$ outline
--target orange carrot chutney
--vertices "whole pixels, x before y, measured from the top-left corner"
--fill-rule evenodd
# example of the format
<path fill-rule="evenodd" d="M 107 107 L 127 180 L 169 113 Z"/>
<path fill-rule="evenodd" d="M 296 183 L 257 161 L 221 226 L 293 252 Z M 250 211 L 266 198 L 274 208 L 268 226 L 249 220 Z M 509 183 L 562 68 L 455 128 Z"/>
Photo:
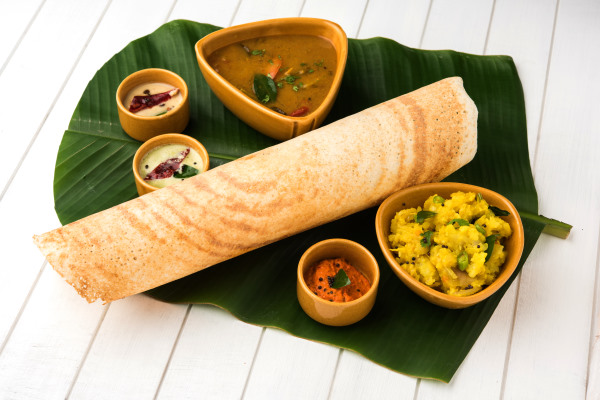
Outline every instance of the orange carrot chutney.
<path fill-rule="evenodd" d="M 357 299 L 366 293 L 370 289 L 371 285 L 368 279 L 357 269 L 350 264 L 343 258 L 336 258 L 334 259 L 325 259 L 310 267 L 306 272 L 304 276 L 304 280 L 311 291 L 318 296 L 326 300 L 333 302 L 347 302 Z M 337 289 L 333 287 L 336 275 L 340 269 L 343 269 L 351 283 Z"/>

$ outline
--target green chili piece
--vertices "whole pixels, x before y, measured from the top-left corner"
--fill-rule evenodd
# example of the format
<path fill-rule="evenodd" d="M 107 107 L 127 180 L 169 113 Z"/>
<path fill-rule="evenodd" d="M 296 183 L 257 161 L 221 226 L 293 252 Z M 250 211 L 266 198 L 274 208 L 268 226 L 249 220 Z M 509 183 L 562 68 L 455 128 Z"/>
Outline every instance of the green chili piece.
<path fill-rule="evenodd" d="M 469 263 L 469 261 L 468 254 L 464 251 L 462 251 L 457 257 L 458 268 L 462 271 L 464 271 L 467 267 Z"/>
<path fill-rule="evenodd" d="M 433 199 L 433 203 L 439 204 L 443 204 L 445 201 L 445 200 L 442 196 L 436 195 Z"/>
<path fill-rule="evenodd" d="M 475 227 L 479 233 L 480 231 L 480 233 L 485 236 L 487 234 L 485 230 L 481 225 L 477 224 L 475 224 Z"/>

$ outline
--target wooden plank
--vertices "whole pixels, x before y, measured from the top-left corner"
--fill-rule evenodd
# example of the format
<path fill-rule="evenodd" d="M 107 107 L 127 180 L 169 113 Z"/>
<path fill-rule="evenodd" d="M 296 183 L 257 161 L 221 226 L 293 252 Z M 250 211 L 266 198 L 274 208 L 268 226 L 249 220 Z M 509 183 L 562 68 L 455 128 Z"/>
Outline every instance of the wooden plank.
<path fill-rule="evenodd" d="M 600 326 L 596 323 L 593 325 L 595 328 L 591 350 L 588 372 L 588 380 L 586 390 L 586 397 L 589 399 L 600 399 Z M 594 314 L 597 318 L 598 314 Z"/>
<path fill-rule="evenodd" d="M 504 366 L 509 345 L 512 326 L 512 318 L 518 281 L 515 281 L 502 299 L 487 325 L 449 384 L 430 380 L 422 380 L 418 390 L 418 399 L 441 399 L 445 400 L 460 399 L 500 399 L 502 390 Z"/>
<path fill-rule="evenodd" d="M 364 15 L 358 38 L 367 38 L 380 36 L 392 39 L 404 45 L 412 47 L 419 47 L 429 10 L 431 1 L 415 0 L 388 0 L 386 1 L 370 1 Z"/>
<path fill-rule="evenodd" d="M 80 364 L 82 356 L 89 346 L 105 307 L 99 304 L 89 305 L 82 299 L 51 269 L 47 268 L 42 275 L 39 283 L 30 300 L 26 311 L 21 318 L 4 350 L 0 356 L 0 399 L 64 399 Z"/>
<path fill-rule="evenodd" d="M 450 49 L 463 52 L 478 54 L 482 54 L 483 48 L 482 41 L 486 38 L 493 7 L 493 0 L 461 0 L 457 1 L 433 1 L 421 47 L 427 49 Z M 464 11 L 468 9 L 468 14 Z"/>
<path fill-rule="evenodd" d="M 585 393 L 594 296 L 594 285 L 597 275 L 597 257 L 600 193 L 600 171 L 592 166 L 596 165 L 600 146 L 600 136 L 592 133 L 598 130 L 598 106 L 597 95 L 600 91 L 600 78 L 597 72 L 600 56 L 595 50 L 600 39 L 600 3 L 588 1 L 572 1 L 559 3 L 539 141 L 536 153 L 534 172 L 540 200 L 540 212 L 575 225 L 568 240 L 564 240 L 542 235 L 536 247 L 536 255 L 523 270 L 513 339 L 507 373 L 504 397 L 508 399 L 537 398 L 552 399 L 583 398 Z"/>
<path fill-rule="evenodd" d="M 53 207 L 52 184 L 55 159 L 62 134 L 84 88 L 97 69 L 118 50 L 130 41 L 152 31 L 165 20 L 170 5 L 157 0 L 154 4 L 148 2 L 150 14 L 141 13 L 137 2 L 116 2 L 111 5 L 85 51 L 17 174 L 13 183 L 0 203 L 0 218 L 11 230 L 0 230 L 0 237 L 2 241 L 3 265 L 8 265 L 8 280 L 0 280 L 0 300 L 4 305 L 0 309 L 1 344 L 9 332 L 22 306 L 42 264 L 43 258 L 31 241 L 31 233 L 41 233 L 59 226 Z M 84 306 L 89 308 L 89 313 L 78 313 L 82 300 L 49 266 L 45 273 L 57 278 L 53 280 L 43 279 L 38 283 L 15 328 L 0 357 L 9 365 L 22 365 L 22 372 L 30 368 L 36 371 L 34 388 L 42 393 L 50 386 L 63 389 L 70 387 L 74 376 L 85 355 L 87 346 L 78 346 L 79 340 L 87 344 L 98 323 L 100 314 L 92 312 L 94 308 L 83 301 Z M 74 345 L 50 349 L 51 357 L 41 358 L 45 353 L 31 352 L 31 356 L 25 358 L 25 350 L 39 342 L 51 347 L 63 337 L 72 337 L 72 333 L 78 333 L 78 337 L 73 339 Z M 95 21 L 90 20 L 92 8 L 82 5 L 87 11 L 80 10 L 79 25 L 71 21 L 75 35 L 89 34 L 95 26 Z M 35 320 L 39 321 L 34 329 L 21 328 L 22 324 Z M 48 27 L 53 26 L 56 22 L 51 18 L 37 18 Z M 64 3 L 59 3 L 54 13 L 67 12 Z M 54 324 L 45 309 L 53 310 L 52 315 L 62 324 Z M 136 23 L 130 23 L 130 16 L 136 12 L 139 18 Z M 14 210 L 27 210 L 27 223 L 23 223 L 23 213 Z M 53 295 L 37 296 L 37 292 L 46 293 L 51 291 Z M 57 369 L 65 370 L 65 374 L 56 374 Z M 66 390 L 58 397 L 64 398 Z M 36 367 L 44 364 L 43 370 Z M 102 15 L 98 11 L 96 19 Z"/>
<path fill-rule="evenodd" d="M 0 136 L 4 140 L 3 146 L 12 150 L 3 154 L 3 164 L 9 167 L 0 177 L 0 194 L 2 193 L 39 128 L 58 95 L 73 66 L 80 54 L 104 9 L 106 1 L 88 3 L 76 2 L 67 7 L 59 0 L 48 0 L 42 8 L 34 23 L 23 38 L 0 77 L 0 85 L 6 93 L 11 93 L 12 104 L 27 104 L 27 107 L 3 108 L 0 112 Z"/>
<path fill-rule="evenodd" d="M 524 89 L 527 117 L 527 127 L 530 158 L 532 161 L 536 147 L 548 65 L 557 1 L 538 0 L 525 2 L 518 0 L 507 0 L 496 3 L 487 45 L 485 53 L 491 55 L 502 54 L 511 56 L 516 64 Z M 531 15 L 536 15 L 532 20 Z"/>
<path fill-rule="evenodd" d="M 188 306 L 162 303 L 143 295 L 136 295 L 110 304 L 110 307 L 77 378 L 70 394 L 71 398 L 93 398 L 99 393 L 106 393 L 110 398 L 137 399 L 154 397 L 183 321 Z"/>
<path fill-rule="evenodd" d="M 0 79 L 5 88 L 15 95 L 15 103 L 33 104 L 33 107 L 16 107 L 9 115 L 1 114 L 0 135 L 5 141 L 2 146 L 13 150 L 3 152 L 3 162 L 12 167 L 0 177 L 0 192 L 38 128 L 59 92 L 61 82 L 69 75 L 69 71 L 85 45 L 103 11 L 104 4 L 98 1 L 89 7 L 79 2 L 71 7 L 65 7 L 64 2 L 48 1 L 19 47 Z M 59 225 L 52 207 L 52 183 L 54 167 L 60 136 L 72 112 L 71 108 L 61 115 L 62 122 L 53 118 L 53 128 L 40 133 L 38 140 L 45 134 L 52 137 L 40 147 L 32 148 L 27 159 L 18 170 L 14 184 L 4 195 L 0 204 L 0 219 L 3 225 L 11 229 L 0 229 L 0 241 L 2 248 L 2 264 L 11 268 L 5 268 L 4 279 L 0 280 L 0 301 L 3 305 L 0 309 L 0 350 L 43 264 L 43 258 L 31 240 L 32 234 L 43 232 Z M 32 100 L 31 92 L 20 89 L 22 77 L 31 75 L 31 84 L 26 87 L 39 89 L 39 103 Z M 52 59 L 46 61 L 48 68 L 44 74 L 40 74 L 39 55 Z M 68 49 L 56 49 L 56 57 L 49 56 L 55 43 L 59 43 L 59 38 Z M 73 14 L 83 13 L 76 19 Z M 48 47 L 41 51 L 40 46 Z"/>
<path fill-rule="evenodd" d="M 267 328 L 253 366 L 243 397 L 250 400 L 255 399 L 327 399 L 340 350 L 333 346 L 296 338 L 285 332 L 275 329 Z"/>
<path fill-rule="evenodd" d="M 340 25 L 348 37 L 351 38 L 356 38 L 367 2 L 366 0 L 356 0 L 344 1 L 343 6 L 339 1 L 333 0 L 306 0 L 302 9 L 300 16 L 305 17 L 323 18 L 328 19 Z"/>
<path fill-rule="evenodd" d="M 202 0 L 200 1 L 177 1 L 177 2 L 168 20 L 181 19 L 186 19 L 199 22 L 206 23 L 222 27 L 226 27 L 230 25 L 238 6 L 239 0 L 222 0 L 216 1 Z"/>
<path fill-rule="evenodd" d="M 588 370 L 588 379 L 586 391 L 586 397 L 589 399 L 600 399 L 600 244 L 598 247 L 598 254 L 596 262 L 596 274 L 595 297 L 592 315 L 592 326 L 590 350 Z"/>
<path fill-rule="evenodd" d="M 372 362 L 353 352 L 344 350 L 340 359 L 329 398 L 332 400 L 361 399 L 374 399 L 383 400 L 387 399 L 401 400 L 403 399 L 410 400 L 414 399 L 414 392 L 417 384 L 417 380 L 411 377 L 400 374 Z"/>
<path fill-rule="evenodd" d="M 240 398 L 252 364 L 263 328 L 241 322 L 225 311 L 210 305 L 194 305 L 186 322 L 158 394 L 157 399 L 195 399 L 199 398 L 214 399 L 220 398 L 225 399 Z"/>
<path fill-rule="evenodd" d="M 2 4 L 2 12 L 0 15 L 0 42 L 0 74 L 2 73 L 4 66 L 16 48 L 20 43 L 21 38 L 25 35 L 30 25 L 36 17 L 38 11 L 43 4 L 43 0 L 36 1 L 27 1 L 7 2 Z"/>
<path fill-rule="evenodd" d="M 232 25 L 235 25 L 263 20 L 276 18 L 291 17 L 298 17 L 302 8 L 303 0 L 289 0 L 285 1 L 275 0 L 242 0 L 240 4 L 239 8 L 232 21 Z"/>

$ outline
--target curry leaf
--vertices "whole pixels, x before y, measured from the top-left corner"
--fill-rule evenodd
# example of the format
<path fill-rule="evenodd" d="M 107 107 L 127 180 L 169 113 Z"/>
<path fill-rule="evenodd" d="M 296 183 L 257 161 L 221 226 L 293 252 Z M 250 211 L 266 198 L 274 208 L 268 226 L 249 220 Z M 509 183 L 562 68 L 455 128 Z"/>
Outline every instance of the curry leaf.
<path fill-rule="evenodd" d="M 422 247 L 426 247 L 431 245 L 431 237 L 433 233 L 433 231 L 427 231 L 423 233 L 420 235 L 424 238 L 422 239 L 421 239 L 420 243 Z"/>
<path fill-rule="evenodd" d="M 181 172 L 175 172 L 173 176 L 173 177 L 181 179 L 188 178 L 197 175 L 199 172 L 199 170 L 189 165 L 185 164 L 181 167 Z"/>
<path fill-rule="evenodd" d="M 463 251 L 457 256 L 457 260 L 458 268 L 462 271 L 463 271 L 468 267 L 469 261 L 468 254 L 465 252 L 467 251 Z"/>
<path fill-rule="evenodd" d="M 507 211 L 506 211 L 494 206 L 489 206 L 489 209 L 497 216 L 507 216 L 511 214 Z"/>
<path fill-rule="evenodd" d="M 416 222 L 419 223 L 423 223 L 425 219 L 431 218 L 437 214 L 436 212 L 428 211 L 422 211 L 424 210 L 417 212 L 415 219 Z"/>
<path fill-rule="evenodd" d="M 494 234 L 490 235 L 491 236 L 486 237 L 486 241 L 485 241 L 488 246 L 487 248 L 485 262 L 487 262 L 490 258 L 492 254 L 494 248 L 495 242 L 496 241 L 498 236 Z"/>
<path fill-rule="evenodd" d="M 345 271 L 342 269 L 340 269 L 335 276 L 332 284 L 331 287 L 337 289 L 344 287 L 351 284 L 351 282 Z"/>
<path fill-rule="evenodd" d="M 266 103 L 271 101 L 275 101 L 277 97 L 277 88 L 275 82 L 268 76 L 261 74 L 255 74 L 253 82 L 253 90 L 259 101 Z"/>

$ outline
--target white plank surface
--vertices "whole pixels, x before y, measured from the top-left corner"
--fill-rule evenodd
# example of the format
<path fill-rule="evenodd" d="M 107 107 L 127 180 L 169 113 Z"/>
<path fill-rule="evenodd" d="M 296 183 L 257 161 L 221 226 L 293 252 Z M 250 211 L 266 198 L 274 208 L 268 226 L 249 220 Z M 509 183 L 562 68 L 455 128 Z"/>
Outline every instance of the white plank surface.
<path fill-rule="evenodd" d="M 379 36 L 389 38 L 409 47 L 419 47 L 421 42 L 431 5 L 431 1 L 416 0 L 401 0 L 397 1 L 373 1 L 369 3 L 364 15 L 358 36 L 359 40 Z"/>
<path fill-rule="evenodd" d="M 3 2 L 0 23 L 0 85 L 13 91 L 27 82 L 28 88 L 41 91 L 32 110 L 0 108 L 0 138 L 16 150 L 2 153 L 6 164 L 14 166 L 9 174 L 0 174 L 0 305 L 0 399 L 85 398 L 328 398 L 439 399 L 466 398 L 489 399 L 585 398 L 600 397 L 598 323 L 600 173 L 595 166 L 600 147 L 597 92 L 599 88 L 597 45 L 600 41 L 600 4 L 592 0 L 532 0 L 457 0 L 352 0 L 343 4 L 329 0 L 297 0 L 151 1 L 143 11 L 135 1 L 92 2 L 69 0 Z M 244 324 L 225 312 L 210 306 L 187 307 L 160 303 L 139 295 L 107 306 L 87 304 L 47 266 L 31 242 L 31 235 L 59 226 L 52 208 L 52 179 L 55 156 L 64 129 L 87 82 L 106 60 L 132 40 L 151 32 L 167 20 L 183 18 L 225 26 L 263 19 L 301 15 L 330 19 L 339 23 L 350 37 L 386 36 L 408 46 L 435 49 L 447 48 L 479 54 L 510 54 L 516 62 L 524 88 L 531 159 L 543 214 L 575 224 L 568 241 L 542 236 L 519 277 L 513 284 L 450 384 L 420 380 L 394 373 L 348 351 L 300 339 L 283 332 Z M 17 91 L 16 100 L 28 93 Z"/>
<path fill-rule="evenodd" d="M 600 172 L 591 166 L 597 163 L 600 146 L 600 136 L 587 132 L 598 132 L 600 126 L 597 116 L 600 110 L 597 94 L 600 89 L 600 78 L 595 71 L 600 60 L 597 52 L 593 51 L 600 36 L 600 2 L 569 1 L 559 3 L 539 141 L 536 151 L 534 170 L 540 201 L 540 213 L 568 221 L 575 226 L 568 241 L 545 236 L 541 237 L 536 249 L 537 254 L 523 271 L 515 327 L 509 361 L 505 393 L 506 399 L 543 398 L 548 399 L 581 398 L 585 395 L 594 293 L 594 283 L 597 278 L 597 257 L 600 192 Z M 533 380 L 541 385 L 527 385 Z"/>
<path fill-rule="evenodd" d="M 397 373 L 367 360 L 363 357 L 350 351 L 343 350 L 340 358 L 329 398 L 333 400 L 355 399 L 381 399 L 379 400 L 391 399 L 402 400 L 402 399 L 413 400 L 417 383 L 417 379 Z"/>
<path fill-rule="evenodd" d="M 190 399 L 203 398 L 236 399 L 241 397 L 263 332 L 263 328 L 246 324 L 235 319 L 227 312 L 210 305 L 194 305 L 191 310 L 176 346 L 158 394 L 158 399 Z"/>
<path fill-rule="evenodd" d="M 81 363 L 81 357 L 87 350 L 103 314 L 103 305 L 90 305 L 78 298 L 77 294 L 51 269 L 47 268 L 42 275 L 39 282 L 28 303 L 27 312 L 24 313 L 0 356 L 0 398 L 5 399 L 21 398 L 42 399 L 64 399 Z"/>
<path fill-rule="evenodd" d="M 534 158 L 544 98 L 552 38 L 557 7 L 557 1 L 537 0 L 525 1 L 515 0 L 509 0 L 496 3 L 489 33 L 485 54 L 492 55 L 510 55 L 514 61 L 524 88 L 527 117 L 527 125 L 530 160 Z M 535 14 L 535 18 L 530 17 Z"/>
<path fill-rule="evenodd" d="M 186 314 L 187 305 L 176 305 L 159 302 L 143 295 L 136 295 L 121 301 L 112 303 L 108 311 L 80 370 L 70 395 L 74 398 L 97 398 L 99 393 L 109 393 L 112 398 L 139 399 L 153 398 L 158 390 L 160 382 Z M 107 364 L 107 359 L 112 361 Z"/>
<path fill-rule="evenodd" d="M 43 4 L 43 0 L 37 1 L 25 1 L 15 2 L 12 4 L 0 14 L 0 41 L 0 74 L 1 74 L 9 59 L 13 53 L 19 46 L 21 40 L 26 33 L 31 24 L 36 18 L 40 8 Z"/>
<path fill-rule="evenodd" d="M 7 167 L 4 173 L 0 175 L 0 193 L 23 157 L 30 141 L 34 138 L 60 91 L 62 82 L 69 76 L 70 71 L 86 43 L 85 38 L 91 35 L 98 19 L 102 16 L 103 6 L 99 6 L 100 2 L 89 8 L 87 16 L 79 19 L 68 27 L 54 26 L 57 22 L 64 25 L 71 13 L 83 11 L 84 7 L 80 5 L 64 8 L 64 16 L 60 13 L 64 7 L 57 2 L 47 1 L 0 77 L 0 84 L 16 93 L 16 100 L 27 105 L 30 91 L 18 89 L 24 78 L 33 75 L 30 87 L 41 90 L 37 107 L 22 107 L 10 112 L 8 108 L 2 107 L 0 113 L 0 136 L 3 141 L 3 149 L 12 149 L 2 151 L 3 161 Z M 2 262 L 5 279 L 0 280 L 0 301 L 3 305 L 0 309 L 0 349 L 5 342 L 6 337 L 14 323 L 43 264 L 43 258 L 32 243 L 31 238 L 35 232 L 42 232 L 57 226 L 59 222 L 53 212 L 52 187 L 53 169 L 61 133 L 72 111 L 72 107 L 56 126 L 57 136 L 35 155 L 40 168 L 31 162 L 23 164 L 16 174 L 21 178 L 13 182 L 16 189 L 8 190 L 0 203 L 0 240 L 2 244 Z M 56 57 L 49 63 L 44 76 L 38 64 L 40 56 L 49 57 L 52 52 L 49 46 L 59 38 L 64 39 L 65 49 L 56 49 Z M 27 210 L 28 221 L 24 221 L 23 214 L 14 210 Z M 68 36 L 79 34 L 77 39 Z M 40 45 L 47 47 L 40 51 Z M 54 79 L 46 78 L 54 74 Z M 38 186 L 30 183 L 39 182 Z"/>
<path fill-rule="evenodd" d="M 278 329 L 266 328 L 264 335 L 244 392 L 244 399 L 315 399 L 328 399 L 331 385 L 340 353 L 338 348 L 328 345 L 309 341 L 296 338 Z M 277 375 L 277 379 L 272 378 Z"/>
<path fill-rule="evenodd" d="M 458 0 L 456 1 L 433 1 L 423 38 L 421 47 L 425 49 L 452 49 L 458 51 L 476 54 L 482 54 L 493 9 L 494 0 Z M 465 10 L 469 10 L 469 18 L 465 18 Z"/>
<path fill-rule="evenodd" d="M 300 17 L 306 17 L 323 18 L 333 20 L 341 26 L 349 38 L 356 38 L 358 32 L 367 2 L 366 0 L 345 0 L 342 7 L 339 1 L 333 0 L 305 0 Z"/>
<path fill-rule="evenodd" d="M 5 146 L 10 146 L 12 151 L 3 153 L 3 162 L 9 167 L 7 172 L 0 174 L 0 196 L 11 178 L 12 172 L 18 167 L 22 157 L 41 126 L 69 75 L 72 67 L 81 53 L 105 7 L 107 1 L 97 1 L 87 4 L 83 2 L 71 2 L 66 5 L 58 0 L 46 0 L 34 22 L 29 28 L 0 76 L 0 85 L 6 93 L 11 93 L 12 104 L 28 104 L 28 107 L 18 107 L 11 111 L 8 107 L 0 107 L 0 135 L 3 139 Z M 22 90 L 25 83 L 30 90 Z"/>

